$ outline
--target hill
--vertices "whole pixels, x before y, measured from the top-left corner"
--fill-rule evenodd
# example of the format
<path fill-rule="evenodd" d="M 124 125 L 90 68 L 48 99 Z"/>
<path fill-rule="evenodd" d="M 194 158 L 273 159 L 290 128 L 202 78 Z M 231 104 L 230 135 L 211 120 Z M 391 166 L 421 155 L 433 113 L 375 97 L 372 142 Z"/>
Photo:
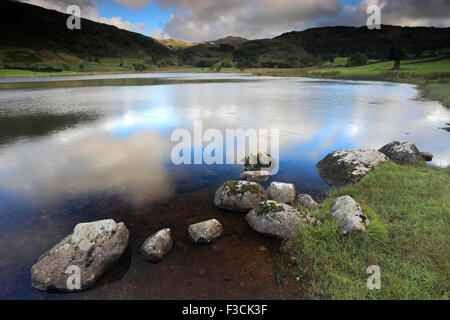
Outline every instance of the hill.
<path fill-rule="evenodd" d="M 170 50 L 152 38 L 136 33 L 120 29 L 114 26 L 95 22 L 82 18 L 80 30 L 69 30 L 66 26 L 68 15 L 55 11 L 23 3 L 11 1 L 0 1 L 0 10 L 2 14 L 0 21 L 0 58 L 3 64 L 32 64 L 43 62 L 77 63 L 84 61 L 95 61 L 101 58 L 139 58 L 149 64 L 173 63 L 173 55 Z"/>
<path fill-rule="evenodd" d="M 277 67 L 281 68 L 314 66 L 339 57 L 347 57 L 355 53 L 363 53 L 373 60 L 388 60 L 390 48 L 396 43 L 403 48 L 407 56 L 414 57 L 419 57 L 425 53 L 432 54 L 436 51 L 444 50 L 450 48 L 450 28 L 416 27 L 405 27 L 382 25 L 381 29 L 370 30 L 366 27 L 324 27 L 286 33 L 272 39 L 249 40 L 225 45 L 229 46 L 221 49 L 217 41 L 185 49 L 181 55 L 184 63 L 192 65 L 211 65 L 230 60 L 239 67 Z"/>
<path fill-rule="evenodd" d="M 124 72 L 128 70 L 144 70 L 154 66 L 161 67 L 175 65 L 192 66 L 217 69 L 234 67 L 241 68 L 299 68 L 333 64 L 339 61 L 340 66 L 345 64 L 348 57 L 356 53 L 364 53 L 368 58 L 369 63 L 388 60 L 391 47 L 397 43 L 405 52 L 407 59 L 437 57 L 444 51 L 450 49 L 450 28 L 382 26 L 380 30 L 370 30 L 365 27 L 323 27 L 285 33 L 272 39 L 249 40 L 231 36 L 207 42 L 193 43 L 173 39 L 158 40 L 109 25 L 83 19 L 81 30 L 70 30 L 65 26 L 68 15 L 36 6 L 7 0 L 0 1 L 0 11 L 2 15 L 0 22 L 0 63 L 4 68 L 50 72 L 63 70 L 68 72 L 91 71 L 111 71 Z"/>
<path fill-rule="evenodd" d="M 182 49 L 197 45 L 200 43 L 196 42 L 189 42 L 180 40 L 172 39 L 154 39 L 168 48 L 172 50 L 175 50 Z"/>
<path fill-rule="evenodd" d="M 250 40 L 241 37 L 237 37 L 230 36 L 226 37 L 211 41 L 213 44 L 218 45 L 226 44 L 231 45 L 239 45 L 243 43 L 247 42 Z"/>

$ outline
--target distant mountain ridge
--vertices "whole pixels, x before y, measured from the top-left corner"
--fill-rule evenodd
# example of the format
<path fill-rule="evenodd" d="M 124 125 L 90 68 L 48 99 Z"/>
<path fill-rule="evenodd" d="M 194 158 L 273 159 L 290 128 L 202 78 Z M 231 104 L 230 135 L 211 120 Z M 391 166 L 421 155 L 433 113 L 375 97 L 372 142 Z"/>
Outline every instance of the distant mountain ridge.
<path fill-rule="evenodd" d="M 24 3 L 7 0 L 1 0 L 0 5 L 0 65 L 20 65 L 68 63 L 75 64 L 107 58 L 116 58 L 114 64 L 122 66 L 124 57 L 128 68 L 141 64 L 149 66 L 185 65 L 210 68 L 233 67 L 243 68 L 254 67 L 284 68 L 293 67 L 306 67 L 319 64 L 337 57 L 348 57 L 355 53 L 365 53 L 369 59 L 383 60 L 388 58 L 390 49 L 395 43 L 403 48 L 407 56 L 420 56 L 422 52 L 450 49 L 450 28 L 381 26 L 381 30 L 370 30 L 366 27 L 353 27 L 343 26 L 314 28 L 301 31 L 288 32 L 271 39 L 248 40 L 240 37 L 230 36 L 211 41 L 193 43 L 174 39 L 158 40 L 136 33 L 120 29 L 114 26 L 83 19 L 81 30 L 69 30 L 66 26 L 67 14 Z"/>
<path fill-rule="evenodd" d="M 14 1 L 2 0 L 0 4 L 1 17 L 0 22 L 0 49 L 11 48 L 21 48 L 38 51 L 49 51 L 63 55 L 72 55 L 79 58 L 94 57 L 145 57 L 154 62 L 170 59 L 174 56 L 171 51 L 154 39 L 140 34 L 120 29 L 114 26 L 95 22 L 82 18 L 80 30 L 69 30 L 66 26 L 68 15 L 66 14 L 32 5 Z"/>

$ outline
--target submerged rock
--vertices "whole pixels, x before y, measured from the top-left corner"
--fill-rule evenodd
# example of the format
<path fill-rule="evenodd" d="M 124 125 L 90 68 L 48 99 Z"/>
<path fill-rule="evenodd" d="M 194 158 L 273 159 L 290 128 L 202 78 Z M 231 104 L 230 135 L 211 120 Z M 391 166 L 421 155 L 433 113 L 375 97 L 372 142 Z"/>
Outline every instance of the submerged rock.
<path fill-rule="evenodd" d="M 304 212 L 299 212 L 294 208 L 286 204 L 269 200 L 258 204 L 257 206 L 246 215 L 245 219 L 254 230 L 260 233 L 281 238 L 289 238 L 296 235 L 300 227 L 316 223 L 316 219 Z"/>
<path fill-rule="evenodd" d="M 235 181 L 231 180 L 224 183 L 215 193 L 214 204 L 218 207 L 227 210 L 238 212 L 247 212 L 255 207 L 258 203 L 267 199 L 267 194 L 263 187 L 257 183 L 245 181 Z"/>
<path fill-rule="evenodd" d="M 266 191 L 267 191 L 268 198 L 275 201 L 288 204 L 293 202 L 295 199 L 295 186 L 292 184 L 280 182 L 272 182 Z"/>
<path fill-rule="evenodd" d="M 433 154 L 432 154 L 428 152 L 420 152 L 420 155 L 423 160 L 427 162 L 429 162 L 433 160 Z"/>
<path fill-rule="evenodd" d="M 172 249 L 173 245 L 171 234 L 171 229 L 167 228 L 157 232 L 146 239 L 146 240 L 143 244 L 140 249 L 141 253 L 148 261 L 153 262 L 157 262 L 161 260 L 165 254 L 166 254 Z"/>
<path fill-rule="evenodd" d="M 351 149 L 347 150 L 342 150 L 333 152 L 327 155 L 326 157 L 316 164 L 320 177 L 326 181 L 331 187 L 340 187 L 350 183 L 355 183 L 361 180 L 361 178 L 371 171 L 378 164 L 389 161 L 389 159 L 381 152 L 371 149 Z"/>
<path fill-rule="evenodd" d="M 359 230 L 366 230 L 366 228 L 369 224 L 369 220 L 362 210 L 358 203 L 352 198 L 347 195 L 346 196 L 342 196 L 335 199 L 330 208 L 330 213 L 332 218 L 337 220 L 339 227 L 339 233 L 346 234 L 352 231 Z"/>
<path fill-rule="evenodd" d="M 190 235 L 193 240 L 197 243 L 203 243 L 207 242 L 208 243 L 212 241 L 222 235 L 223 229 L 221 224 L 215 219 L 210 220 L 206 221 L 195 224 L 190 225 L 188 229 Z"/>
<path fill-rule="evenodd" d="M 319 206 L 318 204 L 310 195 L 306 194 L 298 194 L 296 198 L 296 204 L 301 205 L 309 209 L 315 209 Z"/>
<path fill-rule="evenodd" d="M 271 177 L 271 173 L 268 171 L 263 171 L 245 171 L 241 174 L 241 178 L 244 180 L 252 182 L 264 182 L 268 181 Z"/>
<path fill-rule="evenodd" d="M 394 141 L 382 147 L 379 151 L 387 156 L 391 160 L 399 164 L 415 164 L 419 162 L 422 158 L 418 149 L 414 143 L 410 142 L 404 142 Z"/>
<path fill-rule="evenodd" d="M 36 264 L 31 267 L 31 276 L 32 286 L 40 290 L 55 290 L 63 292 L 72 292 L 85 290 L 93 285 L 98 279 L 103 274 L 117 262 L 124 252 L 128 244 L 129 232 L 123 223 L 116 223 L 114 220 L 110 219 L 87 223 L 80 223 L 74 228 L 74 232 L 41 256 Z M 78 272 L 79 270 L 79 282 L 76 280 Z"/>
<path fill-rule="evenodd" d="M 258 152 L 256 153 L 252 153 L 243 159 L 244 165 L 244 171 L 241 175 L 241 179 L 254 182 L 266 182 L 271 178 L 273 170 L 276 166 L 276 162 L 274 158 L 270 154 L 266 152 Z"/>

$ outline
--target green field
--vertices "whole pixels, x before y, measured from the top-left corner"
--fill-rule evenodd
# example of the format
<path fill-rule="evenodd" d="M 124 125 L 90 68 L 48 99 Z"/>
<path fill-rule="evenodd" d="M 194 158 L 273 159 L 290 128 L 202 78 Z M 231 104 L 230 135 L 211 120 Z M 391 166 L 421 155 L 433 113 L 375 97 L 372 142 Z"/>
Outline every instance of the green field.
<path fill-rule="evenodd" d="M 285 250 L 295 257 L 296 263 L 287 268 L 287 272 L 291 272 L 303 286 L 303 290 L 307 298 L 336 299 L 448 299 L 450 294 L 449 267 L 450 231 L 449 227 L 450 207 L 450 168 L 442 169 L 422 163 L 416 166 L 401 166 L 394 163 L 386 163 L 378 167 L 355 185 L 349 185 L 337 191 L 331 191 L 319 209 L 310 212 L 323 223 L 318 227 L 313 226 L 300 230 L 296 239 L 285 244 Z M 333 200 L 340 195 L 350 195 L 360 204 L 371 221 L 367 231 L 341 235 L 336 222 L 330 218 L 329 208 Z M 381 269 L 381 290 L 369 290 L 365 284 L 369 275 L 365 272 L 370 265 L 378 265 Z"/>

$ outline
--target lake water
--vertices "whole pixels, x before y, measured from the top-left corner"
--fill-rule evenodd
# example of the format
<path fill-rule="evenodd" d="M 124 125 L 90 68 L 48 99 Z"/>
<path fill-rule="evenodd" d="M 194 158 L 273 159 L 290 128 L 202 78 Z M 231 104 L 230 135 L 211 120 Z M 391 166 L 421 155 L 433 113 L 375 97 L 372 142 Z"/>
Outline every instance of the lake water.
<path fill-rule="evenodd" d="M 413 141 L 420 150 L 434 153 L 432 165 L 448 166 L 450 162 L 450 133 L 442 129 L 450 120 L 450 111 L 437 102 L 420 100 L 413 85 L 379 82 L 319 80 L 301 78 L 261 77 L 239 74 L 173 74 L 118 75 L 29 79 L 0 79 L 0 298 L 66 299 L 103 298 L 171 299 L 228 298 L 295 298 L 297 289 L 288 283 L 276 281 L 281 258 L 278 254 L 279 242 L 260 236 L 252 231 L 241 215 L 221 211 L 213 206 L 214 191 L 227 179 L 238 179 L 243 167 L 239 165 L 173 165 L 170 156 L 174 143 L 170 139 L 173 130 L 184 127 L 193 133 L 194 121 L 202 121 L 203 129 L 215 128 L 225 133 L 225 129 L 279 129 L 279 173 L 271 180 L 295 183 L 297 193 L 309 193 L 320 199 L 328 188 L 315 171 L 315 163 L 334 150 L 352 148 L 379 148 L 392 140 Z M 38 292 L 30 286 L 30 268 L 40 255 L 71 232 L 77 223 L 107 218 L 125 222 L 130 232 L 130 246 L 118 264 L 90 290 L 76 294 L 59 294 Z M 149 264 L 139 256 L 139 247 L 146 237 L 164 227 L 170 227 L 175 241 L 174 250 L 159 264 Z M 225 230 L 224 237 L 212 246 L 196 246 L 189 242 L 187 225 L 211 218 L 221 221 Z"/>

